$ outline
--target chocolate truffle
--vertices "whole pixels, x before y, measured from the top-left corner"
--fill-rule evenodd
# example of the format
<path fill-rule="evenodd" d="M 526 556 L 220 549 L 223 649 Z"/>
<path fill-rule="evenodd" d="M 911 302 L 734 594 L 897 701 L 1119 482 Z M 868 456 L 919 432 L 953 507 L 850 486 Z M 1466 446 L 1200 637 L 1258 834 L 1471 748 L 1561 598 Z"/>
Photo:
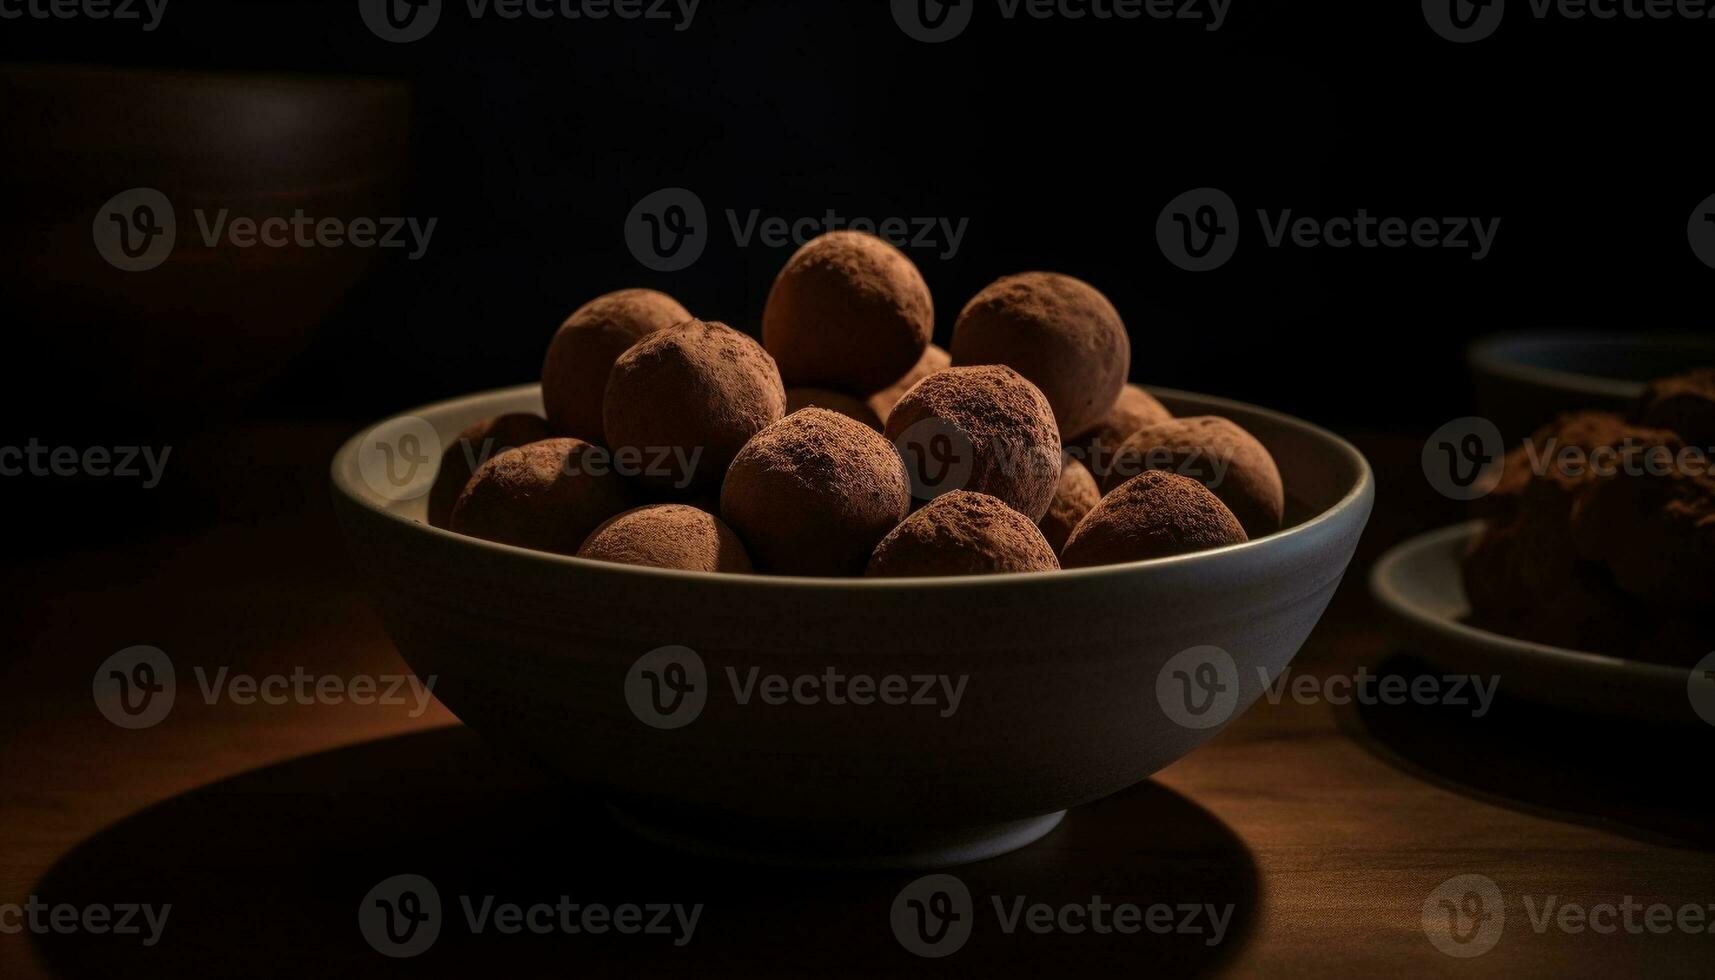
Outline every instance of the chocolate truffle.
<path fill-rule="evenodd" d="M 1137 385 L 1127 384 L 1121 390 L 1120 395 L 1099 422 L 1083 435 L 1068 441 L 1068 447 L 1086 466 L 1099 481 L 1105 478 L 1114 454 L 1127 438 L 1145 426 L 1169 420 L 1173 416 L 1155 397 Z"/>
<path fill-rule="evenodd" d="M 549 424 L 539 416 L 523 413 L 514 413 L 489 418 L 466 428 L 444 452 L 429 498 L 429 521 L 433 526 L 447 528 L 456 502 L 476 468 L 499 453 L 524 445 L 550 438 Z"/>
<path fill-rule="evenodd" d="M 623 480 L 613 472 L 612 461 L 604 449 L 574 438 L 552 438 L 509 450 L 492 458 L 477 469 L 458 500 L 451 517 L 451 530 L 496 542 L 573 555 L 596 526 L 630 505 Z"/>
<path fill-rule="evenodd" d="M 1058 273 L 1030 272 L 1000 278 L 973 297 L 957 318 L 950 347 L 955 365 L 1004 364 L 1013 367 L 1039 387 L 1050 402 L 1061 431 L 1074 438 L 1097 424 L 1119 396 L 1130 365 L 1130 342 L 1121 318 L 1107 298 L 1087 283 Z"/>
<path fill-rule="evenodd" d="M 884 422 L 897 402 L 908 390 L 925 377 L 951 366 L 951 356 L 941 347 L 930 343 L 915 366 L 902 377 L 886 388 L 871 395 L 868 400 L 871 409 Z"/>
<path fill-rule="evenodd" d="M 747 573 L 752 571 L 752 564 L 741 542 L 733 531 L 715 515 L 689 505 L 668 503 L 646 506 L 623 512 L 602 524 L 587 539 L 577 553 L 579 557 L 609 562 L 693 571 Z"/>
<path fill-rule="evenodd" d="M 1637 417 L 1643 426 L 1674 431 L 1689 445 L 1705 450 L 1715 448 L 1715 368 L 1703 368 L 1675 377 L 1656 380 L 1647 385 L 1638 406 Z"/>
<path fill-rule="evenodd" d="M 1004 502 L 987 494 L 954 490 L 931 501 L 892 530 L 877 546 L 864 574 L 875 577 L 948 576 L 1058 570 L 1060 566 L 1052 547 L 1035 524 Z"/>
<path fill-rule="evenodd" d="M 785 413 L 789 415 L 803 408 L 816 407 L 832 410 L 862 423 L 878 432 L 882 430 L 881 419 L 865 400 L 844 393 L 826 389 L 802 387 L 788 387 L 786 391 L 786 404 Z"/>
<path fill-rule="evenodd" d="M 1062 551 L 1061 560 L 1065 568 L 1087 567 L 1164 557 L 1244 542 L 1248 539 L 1239 521 L 1218 497 L 1197 480 L 1162 471 L 1147 471 L 1127 481 L 1108 493 L 1074 530 Z"/>
<path fill-rule="evenodd" d="M 1066 458 L 1048 510 L 1039 523 L 1044 536 L 1057 553 L 1063 548 L 1072 530 L 1101 499 L 1101 494 L 1094 478 L 1087 468 L 1076 459 Z"/>
<path fill-rule="evenodd" d="M 783 416 L 785 400 L 784 386 L 773 359 L 754 340 L 722 323 L 693 320 L 651 333 L 618 357 L 610 374 L 604 398 L 604 425 L 608 442 L 622 466 L 635 465 L 638 480 L 652 490 L 693 492 L 715 488 L 735 455 L 754 434 Z"/>
<path fill-rule="evenodd" d="M 609 374 L 617 357 L 645 335 L 692 318 L 688 311 L 667 294 L 647 289 L 627 289 L 599 296 L 574 311 L 555 332 L 544 359 L 541 381 L 545 412 L 556 433 L 606 445 L 603 423 L 603 397 Z"/>
<path fill-rule="evenodd" d="M 861 571 L 878 541 L 910 512 L 910 491 L 906 475 L 894 448 L 878 432 L 837 412 L 811 407 L 787 416 L 756 434 L 733 461 L 721 490 L 721 515 L 743 538 L 755 563 L 764 570 L 784 574 L 813 575 L 855 574 Z"/>
<path fill-rule="evenodd" d="M 779 273 L 766 300 L 762 325 L 763 343 L 778 362 L 782 375 L 793 384 L 864 392 L 877 391 L 898 379 L 918 361 L 930 339 L 934 316 L 930 291 L 916 267 L 901 251 L 874 235 L 838 230 L 821 236 L 800 247 Z"/>
<path fill-rule="evenodd" d="M 1651 602 L 1704 616 L 1715 607 L 1715 478 L 1702 471 L 1703 463 L 1688 468 L 1678 439 L 1647 444 L 1635 442 L 1621 448 L 1620 461 L 1590 482 L 1571 510 L 1570 527 L 1580 557 L 1603 564 L 1620 590 Z"/>
<path fill-rule="evenodd" d="M 1166 470 L 1200 480 L 1238 517 L 1250 537 L 1260 537 L 1280 529 L 1284 513 L 1284 492 L 1281 478 L 1273 458 L 1256 438 L 1229 420 L 1215 416 L 1197 416 L 1170 420 L 1146 426 L 1130 436 L 1115 454 L 1103 484 L 1110 489 L 1147 470 Z"/>
<path fill-rule="evenodd" d="M 914 495 L 927 500 L 950 490 L 963 489 L 994 495 L 1034 521 L 1046 514 L 1059 476 L 1062 452 L 1052 409 L 1042 392 L 1017 372 L 1003 365 L 952 367 L 924 378 L 902 397 L 887 420 L 885 432 L 904 459 Z"/>

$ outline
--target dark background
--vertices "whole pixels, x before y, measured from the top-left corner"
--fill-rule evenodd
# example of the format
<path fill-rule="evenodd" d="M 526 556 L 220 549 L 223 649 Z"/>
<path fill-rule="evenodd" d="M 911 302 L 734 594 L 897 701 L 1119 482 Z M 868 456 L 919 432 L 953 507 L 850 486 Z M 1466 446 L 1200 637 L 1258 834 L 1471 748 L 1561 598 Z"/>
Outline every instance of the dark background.
<path fill-rule="evenodd" d="M 1267 4 L 1235 0 L 1222 31 L 1178 21 L 1005 20 L 984 0 L 963 36 L 936 46 L 908 39 L 883 3 L 703 0 L 688 31 L 660 21 L 474 20 L 453 0 L 424 41 L 389 45 L 366 30 L 355 4 L 171 2 L 155 32 L 120 23 L 26 19 L 0 22 L 4 58 L 13 63 L 393 77 L 411 86 L 410 154 L 400 213 L 439 219 L 428 253 L 417 262 L 389 249 L 260 391 L 199 402 L 195 390 L 106 398 L 78 387 L 106 354 L 98 331 L 67 357 L 64 326 L 39 310 L 10 311 L 16 354 L 4 392 L 6 444 L 32 437 L 77 444 L 189 438 L 240 418 L 350 424 L 460 393 L 535 379 L 547 337 L 571 308 L 610 289 L 641 284 L 669 291 L 696 313 L 755 332 L 767 287 L 792 248 L 736 247 L 725 214 L 969 217 L 968 234 L 954 259 L 914 252 L 937 300 L 937 340 L 944 344 L 962 302 L 995 276 L 1034 267 L 1065 271 L 1093 282 L 1116 302 L 1134 338 L 1133 380 L 1258 401 L 1336 427 L 1424 432 L 1472 407 L 1462 348 L 1478 334 L 1543 325 L 1628 330 L 1703 329 L 1709 270 L 1691 254 L 1684 230 L 1692 208 L 1715 189 L 1704 149 L 1705 55 L 1715 22 L 1535 20 L 1518 0 L 1493 38 L 1462 46 L 1436 36 L 1416 3 Z M 1479 263 L 1460 250 L 1264 248 L 1256 208 L 1316 216 L 1501 217 L 1494 252 Z M 1247 232 L 1230 264 L 1203 275 L 1167 263 L 1153 239 L 1156 214 L 1177 193 L 1216 186 L 1236 199 Z M 694 190 L 708 207 L 714 235 L 701 259 L 683 272 L 652 273 L 627 251 L 621 224 L 643 195 L 675 184 Z M 107 500 L 106 491 L 34 480 L 34 507 Z M 130 184 L 86 189 L 93 205 Z M 218 331 L 197 356 L 223 357 Z M 8 296 L 42 286 L 10 282 Z M 35 195 L 15 179 L 8 194 Z"/>

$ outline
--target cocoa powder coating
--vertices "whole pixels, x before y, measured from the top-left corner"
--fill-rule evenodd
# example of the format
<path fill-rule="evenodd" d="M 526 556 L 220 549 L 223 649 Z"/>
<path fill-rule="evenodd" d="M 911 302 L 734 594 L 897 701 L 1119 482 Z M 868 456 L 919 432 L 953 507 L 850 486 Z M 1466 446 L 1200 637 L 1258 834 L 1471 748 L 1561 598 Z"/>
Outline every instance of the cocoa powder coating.
<path fill-rule="evenodd" d="M 723 323 L 692 320 L 653 332 L 620 355 L 611 371 L 604 398 L 604 428 L 617 460 L 629 457 L 640 465 L 638 480 L 650 489 L 691 494 L 716 488 L 732 459 L 752 436 L 784 415 L 785 389 L 774 361 L 756 341 Z"/>
<path fill-rule="evenodd" d="M 452 511 L 476 467 L 504 451 L 552 437 L 548 422 L 540 416 L 524 413 L 512 413 L 483 420 L 465 429 L 445 450 L 430 493 L 428 515 L 431 526 L 449 528 Z"/>
<path fill-rule="evenodd" d="M 905 461 L 914 494 L 925 500 L 954 489 L 971 490 L 997 497 L 1035 522 L 1047 511 L 1060 473 L 1062 450 L 1052 408 L 1042 392 L 1012 368 L 1001 365 L 951 367 L 924 378 L 902 397 L 887 420 L 885 432 Z"/>
<path fill-rule="evenodd" d="M 653 332 L 691 319 L 691 314 L 672 297 L 651 289 L 626 289 L 600 296 L 581 306 L 566 319 L 553 336 L 544 359 L 541 377 L 545 413 L 556 434 L 576 437 L 592 443 L 607 444 L 603 420 L 603 398 L 609 374 L 616 358 L 641 338 Z"/>
<path fill-rule="evenodd" d="M 951 491 L 932 500 L 891 531 L 877 546 L 864 574 L 873 577 L 948 576 L 1057 570 L 1060 566 L 1052 547 L 1035 524 L 994 496 L 968 491 Z"/>
<path fill-rule="evenodd" d="M 1048 510 L 1039 522 L 1043 534 L 1057 554 L 1062 550 L 1073 529 L 1102 498 L 1098 484 L 1088 469 L 1076 459 L 1066 458 Z"/>
<path fill-rule="evenodd" d="M 460 496 L 451 516 L 452 531 L 511 545 L 574 555 L 590 533 L 602 522 L 631 505 L 623 480 L 614 473 L 606 450 L 574 438 L 552 438 L 502 452 L 479 467 Z"/>
<path fill-rule="evenodd" d="M 874 235 L 836 230 L 812 240 L 797 251 L 777 276 L 766 301 L 762 323 L 763 343 L 778 362 L 782 375 L 793 384 L 863 392 L 877 391 L 891 384 L 911 369 L 926 349 L 933 325 L 933 306 L 929 289 L 914 264 L 898 249 Z"/>
<path fill-rule="evenodd" d="M 1057 273 L 1029 272 L 1000 278 L 973 297 L 957 318 L 950 346 L 955 365 L 1004 364 L 1012 367 L 1039 387 L 1051 404 L 1061 431 L 1073 439 L 1097 424 L 1119 396 L 1130 366 L 1130 341 L 1118 312 L 1102 293 L 1083 281 Z"/>
<path fill-rule="evenodd" d="M 1086 567 L 1165 557 L 1247 541 L 1243 526 L 1221 500 L 1199 481 L 1163 471 L 1147 471 L 1125 482 L 1107 494 L 1074 529 L 1061 554 L 1062 565 L 1067 568 Z"/>
<path fill-rule="evenodd" d="M 579 557 L 617 563 L 694 571 L 744 573 L 753 571 L 752 563 L 742 543 L 732 529 L 714 514 L 690 505 L 669 503 L 645 506 L 626 511 L 611 518 L 596 529 L 577 552 Z"/>
<path fill-rule="evenodd" d="M 1202 481 L 1238 517 L 1250 537 L 1260 537 L 1279 530 L 1284 516 L 1284 488 L 1276 463 L 1265 447 L 1252 435 L 1229 420 L 1216 416 L 1197 416 L 1169 420 L 1144 427 L 1129 437 L 1114 455 L 1103 484 L 1110 489 L 1147 470 L 1166 470 Z"/>
<path fill-rule="evenodd" d="M 1647 385 L 1638 405 L 1637 418 L 1643 426 L 1672 430 L 1688 444 L 1707 451 L 1715 447 L 1715 368 L 1703 368 L 1674 377 L 1656 380 Z"/>
<path fill-rule="evenodd" d="M 903 519 L 910 509 L 910 492 L 904 468 L 892 445 L 877 432 L 837 412 L 811 407 L 789 415 L 762 430 L 746 445 L 733 462 L 721 490 L 721 516 L 740 534 L 758 568 L 772 573 L 806 575 L 843 575 L 860 573 L 878 541 Z"/>
<path fill-rule="evenodd" d="M 1119 396 L 1095 426 L 1080 436 L 1068 440 L 1068 448 L 1090 471 L 1099 482 L 1105 479 L 1114 455 L 1129 437 L 1145 426 L 1167 421 L 1173 417 L 1168 409 L 1152 395 L 1137 385 L 1127 384 L 1122 388 Z"/>

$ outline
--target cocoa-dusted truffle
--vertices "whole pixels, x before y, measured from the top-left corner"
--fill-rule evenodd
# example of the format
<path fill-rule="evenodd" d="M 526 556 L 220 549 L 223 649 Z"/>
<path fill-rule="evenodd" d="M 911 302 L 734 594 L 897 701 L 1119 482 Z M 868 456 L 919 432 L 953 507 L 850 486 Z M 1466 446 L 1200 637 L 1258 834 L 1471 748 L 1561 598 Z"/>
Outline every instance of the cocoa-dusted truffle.
<path fill-rule="evenodd" d="M 1145 426 L 1169 420 L 1173 417 L 1168 409 L 1144 389 L 1134 384 L 1126 384 L 1113 404 L 1095 426 L 1081 436 L 1068 440 L 1068 449 L 1076 455 L 1099 481 L 1105 478 L 1114 454 L 1127 438 Z"/>
<path fill-rule="evenodd" d="M 1654 381 L 1647 385 L 1638 405 L 1637 418 L 1642 425 L 1674 431 L 1689 445 L 1708 450 L 1715 446 L 1715 368 L 1702 368 L 1683 375 Z"/>
<path fill-rule="evenodd" d="M 1249 536 L 1260 537 L 1280 529 L 1284 513 L 1284 489 L 1275 460 L 1255 437 L 1228 419 L 1215 416 L 1197 416 L 1169 420 L 1146 426 L 1130 436 L 1115 454 L 1103 484 L 1110 489 L 1147 470 L 1166 470 L 1202 481 L 1239 518 Z"/>
<path fill-rule="evenodd" d="M 943 348 L 930 343 L 916 364 L 902 377 L 886 388 L 871 395 L 868 400 L 871 409 L 884 422 L 899 399 L 912 387 L 923 378 L 951 366 L 951 357 Z"/>
<path fill-rule="evenodd" d="M 1098 423 L 1120 394 L 1130 363 L 1130 341 L 1118 312 L 1100 291 L 1076 278 L 1049 272 L 1029 272 L 1000 278 L 973 297 L 957 317 L 950 349 L 955 365 L 1005 364 L 1014 368 L 1039 387 L 1053 407 L 1059 427 L 1069 438 L 1078 436 Z"/>
<path fill-rule="evenodd" d="M 901 251 L 874 235 L 838 230 L 811 240 L 794 254 L 776 278 L 765 305 L 762 328 L 764 344 L 778 362 L 782 375 L 795 385 L 817 386 L 863 392 L 879 390 L 900 378 L 918 361 L 929 341 L 934 319 L 930 291 L 914 264 Z"/>
<path fill-rule="evenodd" d="M 1063 548 L 1072 530 L 1102 498 L 1096 481 L 1088 469 L 1076 459 L 1066 458 L 1048 510 L 1038 523 L 1046 539 L 1057 553 Z"/>
<path fill-rule="evenodd" d="M 1020 572 L 1051 571 L 1060 567 L 1053 549 L 1037 526 L 1000 499 L 981 493 L 954 490 L 931 501 L 892 530 L 877 546 L 864 574 L 874 577 L 949 576 Z"/>
<path fill-rule="evenodd" d="M 882 430 L 881 419 L 866 400 L 840 392 L 827 389 L 803 387 L 787 387 L 786 392 L 786 404 L 785 413 L 789 415 L 803 408 L 818 407 L 834 411 L 860 422 L 878 432 Z"/>
<path fill-rule="evenodd" d="M 1009 366 L 989 365 L 949 368 L 924 378 L 902 397 L 887 420 L 885 432 L 904 458 L 914 494 L 926 500 L 953 489 L 966 489 L 996 496 L 1034 521 L 1047 512 L 1060 471 L 1062 452 L 1052 409 L 1041 391 Z"/>
<path fill-rule="evenodd" d="M 574 438 L 552 438 L 502 452 L 479 467 L 460 496 L 451 516 L 451 530 L 511 545 L 567 554 L 575 554 L 588 535 L 602 522 L 630 505 L 624 482 L 613 472 L 611 460 L 604 449 Z"/>
<path fill-rule="evenodd" d="M 656 490 L 694 491 L 716 488 L 729 463 L 751 436 L 784 415 L 785 389 L 773 359 L 753 339 L 719 322 L 692 320 L 652 333 L 619 356 L 611 372 L 604 397 L 604 425 L 609 445 L 621 466 L 635 466 L 639 481 Z"/>
<path fill-rule="evenodd" d="M 1148 471 L 1125 482 L 1107 494 L 1073 531 L 1060 556 L 1065 568 L 1086 567 L 1164 557 L 1244 542 L 1248 539 L 1236 516 L 1210 490 L 1197 480 L 1162 471 Z"/>
<path fill-rule="evenodd" d="M 603 426 L 603 397 L 609 373 L 618 356 L 647 334 L 690 319 L 692 315 L 672 297 L 650 289 L 625 289 L 595 298 L 574 311 L 557 330 L 548 347 L 542 370 L 542 393 L 546 415 L 556 433 L 600 444 L 607 443 Z"/>
<path fill-rule="evenodd" d="M 617 563 L 696 571 L 746 573 L 753 571 L 749 557 L 737 536 L 720 518 L 704 510 L 689 505 L 668 503 L 645 506 L 624 512 L 606 521 L 592 533 L 577 552 L 579 557 Z"/>
<path fill-rule="evenodd" d="M 834 411 L 811 407 L 787 416 L 757 433 L 734 459 L 721 490 L 721 515 L 743 538 L 755 563 L 764 570 L 784 574 L 817 575 L 854 574 L 861 571 L 878 541 L 910 512 L 910 492 L 906 474 L 892 445 L 870 428 Z"/>
<path fill-rule="evenodd" d="M 551 437 L 547 421 L 539 416 L 525 413 L 512 413 L 485 419 L 466 428 L 445 450 L 429 496 L 429 522 L 435 527 L 448 528 L 454 506 L 476 468 L 499 453 Z"/>

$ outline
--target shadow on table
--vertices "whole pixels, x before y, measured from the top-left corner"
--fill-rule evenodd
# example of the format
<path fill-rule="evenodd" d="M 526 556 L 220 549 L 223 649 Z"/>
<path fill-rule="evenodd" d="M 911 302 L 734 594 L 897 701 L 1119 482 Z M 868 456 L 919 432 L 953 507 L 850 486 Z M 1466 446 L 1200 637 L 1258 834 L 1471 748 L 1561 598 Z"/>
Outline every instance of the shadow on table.
<path fill-rule="evenodd" d="M 481 976 L 687 974 L 975 975 L 1096 969 L 1176 975 L 1209 973 L 1242 947 L 1256 920 L 1259 898 L 1257 871 L 1246 846 L 1215 816 L 1152 782 L 1073 811 L 1057 831 L 1020 852 L 953 870 L 972 896 L 969 940 L 945 958 L 919 958 L 897 941 L 889 919 L 896 895 L 920 876 L 913 872 L 850 874 L 774 871 L 691 859 L 638 842 L 616 829 L 595 796 L 502 757 L 460 726 L 362 744 L 252 771 L 154 806 L 78 845 L 34 889 L 44 903 L 173 905 L 157 945 L 143 949 L 137 937 L 44 934 L 35 941 L 46 964 L 58 976 L 369 976 L 383 969 L 426 975 Z M 492 913 L 503 904 L 556 906 L 562 899 L 578 905 L 704 906 L 691 932 L 671 913 L 660 923 L 670 934 L 502 934 Z M 397 875 L 420 875 L 433 885 L 441 910 L 438 935 L 420 956 L 389 961 L 367 941 L 358 917 L 379 884 Z M 1026 904 L 1170 905 L 1132 934 L 1096 931 L 1083 915 L 1063 920 L 1085 931 L 1037 933 L 1003 930 L 995 899 L 1009 912 L 1021 895 Z M 1191 917 L 1186 905 L 1214 906 L 1225 927 L 1218 943 L 1206 907 Z M 424 912 L 391 892 L 389 910 Z M 488 922 L 480 934 L 470 926 L 466 904 Z M 394 919 L 406 944 L 422 939 Z M 655 913 L 646 907 L 637 925 L 648 925 Z"/>
<path fill-rule="evenodd" d="M 1715 849 L 1715 795 L 1709 791 L 1709 759 L 1715 756 L 1715 728 L 1666 721 L 1656 724 L 1579 712 L 1506 694 L 1504 684 L 1480 718 L 1474 704 L 1352 704 L 1339 710 L 1342 727 L 1382 758 L 1422 778 L 1485 800 L 1554 818 L 1596 826 L 1637 839 L 1707 850 Z M 1395 654 L 1372 669 L 1380 676 L 1440 677 L 1442 672 L 1410 654 Z"/>

